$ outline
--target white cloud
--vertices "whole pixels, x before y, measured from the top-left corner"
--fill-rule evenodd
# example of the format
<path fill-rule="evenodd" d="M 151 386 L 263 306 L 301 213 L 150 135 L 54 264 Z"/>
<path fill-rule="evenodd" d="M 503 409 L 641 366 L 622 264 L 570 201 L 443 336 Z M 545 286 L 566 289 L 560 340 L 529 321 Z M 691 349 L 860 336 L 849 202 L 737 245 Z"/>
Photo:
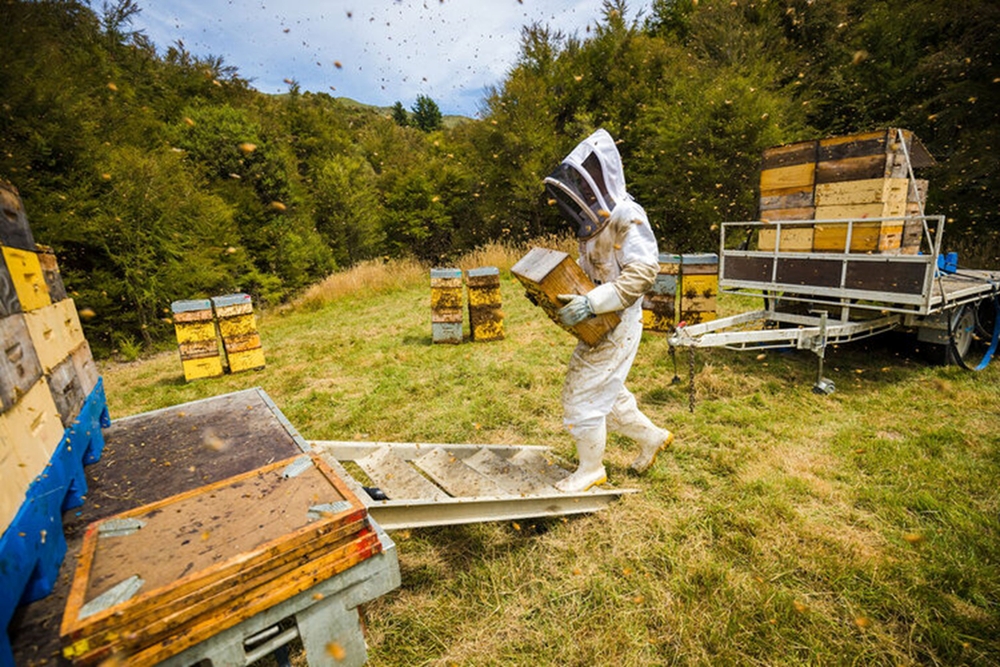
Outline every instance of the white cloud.
<path fill-rule="evenodd" d="M 286 78 L 297 81 L 302 89 L 349 97 L 365 103 L 388 106 L 399 100 L 408 108 L 421 93 L 435 100 L 444 113 L 476 114 L 487 86 L 500 84 L 517 59 L 522 26 L 538 21 L 566 34 L 583 34 L 586 26 L 595 24 L 602 16 L 602 0 L 312 0 L 281 3 L 271 0 L 240 2 L 233 0 L 172 0 L 144 5 L 134 27 L 144 30 L 161 50 L 180 40 L 196 56 L 220 56 L 261 92 L 275 93 L 287 90 Z M 635 3 L 632 13 L 649 3 Z"/>

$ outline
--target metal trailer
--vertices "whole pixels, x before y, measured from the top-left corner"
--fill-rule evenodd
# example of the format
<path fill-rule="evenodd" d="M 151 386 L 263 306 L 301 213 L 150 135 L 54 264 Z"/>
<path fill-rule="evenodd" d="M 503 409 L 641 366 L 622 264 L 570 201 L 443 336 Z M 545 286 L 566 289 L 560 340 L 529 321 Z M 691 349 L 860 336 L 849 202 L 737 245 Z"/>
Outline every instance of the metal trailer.
<path fill-rule="evenodd" d="M 705 348 L 718 347 L 741 350 L 788 348 L 810 350 L 820 358 L 815 391 L 823 394 L 834 391 L 834 383 L 822 376 L 826 346 L 857 340 L 896 329 L 915 330 L 918 341 L 939 346 L 945 360 L 963 364 L 975 338 L 991 340 L 991 347 L 979 367 L 983 368 L 996 348 L 1000 325 L 1000 271 L 958 269 L 941 250 L 945 223 L 943 216 L 918 216 L 902 218 L 851 220 L 722 223 L 719 262 L 719 292 L 762 296 L 764 308 L 689 326 L 679 325 L 668 339 L 671 347 Z M 851 252 L 851 237 L 856 223 L 899 222 L 907 226 L 920 225 L 923 240 L 920 254 L 871 254 Z M 781 229 L 826 224 L 847 225 L 843 252 L 787 252 L 780 249 Z M 777 232 L 773 250 L 753 250 L 755 237 L 764 226 Z"/>

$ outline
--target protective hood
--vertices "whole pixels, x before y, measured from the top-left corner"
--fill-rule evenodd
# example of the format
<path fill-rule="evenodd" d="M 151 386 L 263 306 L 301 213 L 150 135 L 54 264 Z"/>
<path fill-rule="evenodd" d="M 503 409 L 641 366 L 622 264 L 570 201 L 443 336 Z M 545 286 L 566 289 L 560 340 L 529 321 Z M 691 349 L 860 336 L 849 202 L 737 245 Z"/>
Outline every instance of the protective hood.
<path fill-rule="evenodd" d="M 606 130 L 599 129 L 579 144 L 545 180 L 546 189 L 557 204 L 563 217 L 577 228 L 577 237 L 583 240 L 591 238 L 603 229 L 617 203 L 631 199 L 626 191 L 621 159 L 613 138 Z"/>

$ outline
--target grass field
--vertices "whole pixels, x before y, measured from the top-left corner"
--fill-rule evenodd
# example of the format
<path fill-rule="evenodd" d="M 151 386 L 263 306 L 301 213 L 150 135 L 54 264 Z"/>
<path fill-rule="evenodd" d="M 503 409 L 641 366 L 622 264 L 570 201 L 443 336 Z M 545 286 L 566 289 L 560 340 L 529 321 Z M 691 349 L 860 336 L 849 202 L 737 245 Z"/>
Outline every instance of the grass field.
<path fill-rule="evenodd" d="M 838 387 L 829 397 L 812 394 L 817 359 L 812 353 L 699 351 L 695 360 L 695 409 L 689 412 L 688 353 L 677 354 L 677 374 L 663 335 L 646 334 L 628 383 L 648 416 L 678 433 L 675 446 L 643 477 L 627 471 L 636 445 L 612 435 L 607 454 L 611 484 L 637 489 L 604 512 L 580 517 L 396 532 L 403 586 L 365 607 L 370 665 L 996 665 L 1000 654 L 1000 363 L 978 374 L 925 363 L 907 338 L 890 334 L 827 351 L 826 374 Z M 507 270 L 525 248 L 496 247 L 462 260 L 461 267 L 500 266 L 507 338 L 501 342 L 431 345 L 428 268 L 406 263 L 370 264 L 331 278 L 288 308 L 257 313 L 268 365 L 265 370 L 186 384 L 175 352 L 102 367 L 112 418 L 260 385 L 306 438 L 415 442 L 541 444 L 573 461 L 572 439 L 562 431 L 559 397 L 563 373 L 574 341 L 529 303 Z M 729 315 L 753 304 L 722 296 L 719 309 Z"/>

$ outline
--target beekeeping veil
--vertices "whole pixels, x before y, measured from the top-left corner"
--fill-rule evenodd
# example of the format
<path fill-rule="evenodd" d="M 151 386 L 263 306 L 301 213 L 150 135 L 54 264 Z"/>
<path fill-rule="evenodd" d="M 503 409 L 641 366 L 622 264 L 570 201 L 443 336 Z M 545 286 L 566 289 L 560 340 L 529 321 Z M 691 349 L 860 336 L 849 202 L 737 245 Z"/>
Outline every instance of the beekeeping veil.
<path fill-rule="evenodd" d="M 605 129 L 599 129 L 580 143 L 545 180 L 546 189 L 558 206 L 563 217 L 577 228 L 577 237 L 583 241 L 595 236 L 607 223 L 617 203 L 631 199 L 625 188 L 625 182 L 620 155 L 610 134 Z"/>

